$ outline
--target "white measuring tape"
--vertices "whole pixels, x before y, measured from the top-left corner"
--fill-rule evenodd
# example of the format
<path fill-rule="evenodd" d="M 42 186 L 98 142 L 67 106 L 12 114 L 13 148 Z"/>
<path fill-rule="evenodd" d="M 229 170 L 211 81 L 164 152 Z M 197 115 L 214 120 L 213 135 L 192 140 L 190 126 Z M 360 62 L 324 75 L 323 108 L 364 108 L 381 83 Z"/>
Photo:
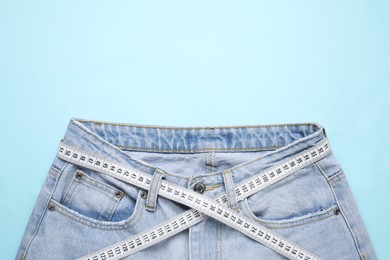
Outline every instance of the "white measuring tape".
<path fill-rule="evenodd" d="M 321 258 L 250 219 L 227 207 L 227 201 L 226 194 L 213 199 L 162 179 L 157 194 L 192 208 L 159 225 L 95 252 L 77 259 L 92 260 L 121 259 L 159 242 L 180 232 L 201 221 L 209 216 L 237 230 L 289 259 L 312 260 L 317 260 Z M 317 144 L 313 147 L 285 161 L 241 182 L 235 189 L 238 201 L 242 200 L 251 195 L 288 176 L 300 169 L 326 156 L 330 151 L 330 146 L 326 140 Z M 58 148 L 57 157 L 67 161 L 106 174 L 148 191 L 152 180 L 151 175 L 99 157 L 94 156 L 67 145 L 61 141 Z"/>

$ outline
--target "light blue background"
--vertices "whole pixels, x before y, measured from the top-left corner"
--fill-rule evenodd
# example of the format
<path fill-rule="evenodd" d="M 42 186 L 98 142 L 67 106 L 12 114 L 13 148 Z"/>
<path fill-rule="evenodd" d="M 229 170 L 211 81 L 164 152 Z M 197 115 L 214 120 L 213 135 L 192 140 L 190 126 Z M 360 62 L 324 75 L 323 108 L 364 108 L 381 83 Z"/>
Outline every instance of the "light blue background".
<path fill-rule="evenodd" d="M 390 6 L 389 1 L 224 1 L 0 1 L 0 29 L 1 143 L 0 236 L 3 259 L 13 259 L 41 186 L 56 152 L 57 146 L 71 117 L 120 122 L 183 126 L 292 123 L 312 121 L 321 123 L 325 128 L 334 152 L 344 169 L 379 258 L 388 258 L 386 243 L 390 231 L 389 220 L 390 177 L 389 157 L 390 43 Z"/>

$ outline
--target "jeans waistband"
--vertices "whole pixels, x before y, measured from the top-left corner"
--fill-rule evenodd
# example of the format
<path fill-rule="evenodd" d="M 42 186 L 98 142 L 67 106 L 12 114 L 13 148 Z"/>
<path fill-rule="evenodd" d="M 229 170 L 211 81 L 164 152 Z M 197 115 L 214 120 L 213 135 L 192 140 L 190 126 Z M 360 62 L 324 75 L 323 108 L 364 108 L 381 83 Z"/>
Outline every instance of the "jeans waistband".
<path fill-rule="evenodd" d="M 71 118 L 62 141 L 66 144 L 97 156 L 103 157 L 114 162 L 125 164 L 129 167 L 152 175 L 158 167 L 131 157 L 131 154 L 124 151 L 138 151 L 158 153 L 185 153 L 222 152 L 226 153 L 263 151 L 260 156 L 237 165 L 231 168 L 234 183 L 238 183 L 258 173 L 275 164 L 309 148 L 326 139 L 325 129 L 321 124 L 313 122 L 280 124 L 256 125 L 210 126 L 190 126 L 192 127 L 109 122 L 77 118 Z M 200 174 L 196 172 L 191 176 L 174 173 L 158 168 L 166 172 L 165 179 L 174 183 L 187 187 L 197 181 L 206 180 L 210 183 L 223 183 L 223 169 L 209 174 Z"/>

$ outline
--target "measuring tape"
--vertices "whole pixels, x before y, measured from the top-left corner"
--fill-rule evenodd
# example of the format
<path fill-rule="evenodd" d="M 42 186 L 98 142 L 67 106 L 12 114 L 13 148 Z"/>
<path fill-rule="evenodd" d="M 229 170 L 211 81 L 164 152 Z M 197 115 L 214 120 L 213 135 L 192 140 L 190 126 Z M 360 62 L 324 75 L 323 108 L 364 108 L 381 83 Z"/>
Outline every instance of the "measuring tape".
<path fill-rule="evenodd" d="M 77 259 L 92 260 L 120 259 L 159 242 L 178 233 L 203 220 L 209 216 L 237 230 L 289 259 L 312 260 L 317 260 L 321 258 L 265 227 L 227 207 L 227 201 L 226 194 L 213 199 L 162 179 L 157 194 L 192 208 L 159 225 L 112 245 Z M 326 139 L 313 147 L 290 158 L 275 166 L 269 168 L 238 184 L 235 190 L 238 202 L 253 194 L 290 175 L 300 169 L 326 156 L 330 151 L 330 146 Z M 102 158 L 97 157 L 65 144 L 61 140 L 57 153 L 58 157 L 69 162 L 106 174 L 148 191 L 152 180 L 151 175 Z"/>

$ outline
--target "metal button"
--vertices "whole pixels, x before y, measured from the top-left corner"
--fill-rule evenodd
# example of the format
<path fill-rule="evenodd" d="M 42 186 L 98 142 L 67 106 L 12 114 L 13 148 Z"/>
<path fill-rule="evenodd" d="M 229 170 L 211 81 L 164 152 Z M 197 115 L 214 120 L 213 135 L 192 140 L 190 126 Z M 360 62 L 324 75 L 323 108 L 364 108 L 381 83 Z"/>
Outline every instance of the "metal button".
<path fill-rule="evenodd" d="M 196 193 L 197 192 L 201 194 L 204 193 L 204 192 L 206 189 L 205 183 L 204 185 L 202 182 L 198 182 L 194 185 L 193 189 Z"/>

